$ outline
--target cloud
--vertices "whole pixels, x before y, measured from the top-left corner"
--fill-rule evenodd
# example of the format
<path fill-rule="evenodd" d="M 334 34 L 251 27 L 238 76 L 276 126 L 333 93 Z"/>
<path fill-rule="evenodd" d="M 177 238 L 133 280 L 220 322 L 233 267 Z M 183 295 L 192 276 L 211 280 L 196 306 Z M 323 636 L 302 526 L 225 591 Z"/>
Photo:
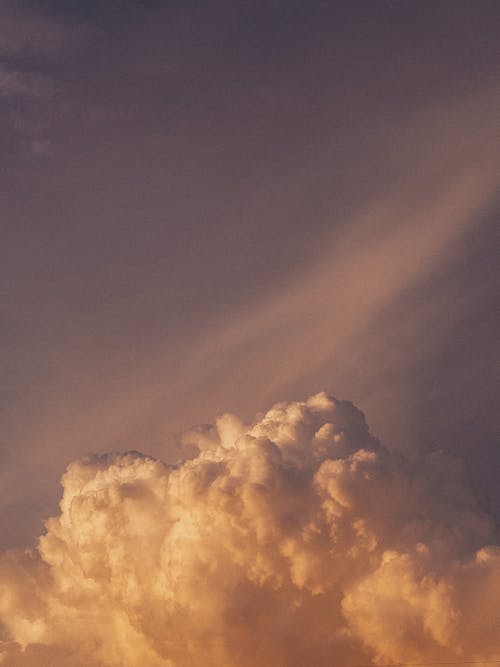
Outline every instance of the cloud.
<path fill-rule="evenodd" d="M 0 57 L 23 57 L 36 55 L 43 58 L 50 58 L 63 48 L 68 46 L 83 30 L 83 26 L 75 25 L 57 18 L 56 14 L 45 11 L 43 7 L 5 0 L 0 7 Z"/>
<path fill-rule="evenodd" d="M 65 85 L 61 74 L 64 63 L 70 60 L 85 31 L 85 26 L 51 15 L 47 8 L 37 7 L 30 3 L 17 3 L 7 0 L 0 6 L 0 99 L 2 106 L 0 117 L 2 128 L 0 139 L 4 161 L 8 164 L 14 155 L 24 155 L 31 158 L 48 155 L 46 148 L 50 143 L 49 135 L 54 132 L 56 118 L 59 124 L 64 113 L 63 90 Z"/>
<path fill-rule="evenodd" d="M 53 85 L 48 77 L 26 73 L 10 69 L 0 63 L 0 97 L 11 97 L 15 96 L 28 97 L 43 97 L 52 95 L 54 91 Z"/>
<path fill-rule="evenodd" d="M 174 467 L 136 452 L 93 456 L 71 464 L 62 478 L 63 493 L 59 516 L 49 519 L 35 551 L 6 551 L 0 565 L 0 617 L 4 627 L 3 664 L 26 667 L 50 660 L 52 665 L 123 666 L 251 666 L 265 664 L 281 666 L 348 664 L 371 661 L 453 660 L 466 656 L 486 660 L 495 655 L 500 619 L 500 547 L 493 546 L 495 525 L 476 503 L 459 461 L 439 452 L 411 459 L 389 451 L 370 433 L 362 413 L 352 404 L 320 393 L 303 402 L 279 403 L 248 427 L 232 414 L 219 418 L 214 426 L 198 427 L 184 434 L 182 444 L 196 453 Z"/>

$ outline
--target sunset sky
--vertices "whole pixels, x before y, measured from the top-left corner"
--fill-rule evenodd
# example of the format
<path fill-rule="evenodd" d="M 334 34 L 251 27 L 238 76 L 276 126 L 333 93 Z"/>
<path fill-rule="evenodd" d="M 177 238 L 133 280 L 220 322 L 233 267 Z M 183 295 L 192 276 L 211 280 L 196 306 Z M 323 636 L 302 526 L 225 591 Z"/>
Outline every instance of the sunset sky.
<path fill-rule="evenodd" d="M 0 7 L 0 115 L 1 325 L 0 664 L 4 667 L 318 667 L 386 663 L 500 659 L 500 411 L 498 406 L 500 298 L 500 4 L 492 0 L 320 1 L 2 0 Z"/>

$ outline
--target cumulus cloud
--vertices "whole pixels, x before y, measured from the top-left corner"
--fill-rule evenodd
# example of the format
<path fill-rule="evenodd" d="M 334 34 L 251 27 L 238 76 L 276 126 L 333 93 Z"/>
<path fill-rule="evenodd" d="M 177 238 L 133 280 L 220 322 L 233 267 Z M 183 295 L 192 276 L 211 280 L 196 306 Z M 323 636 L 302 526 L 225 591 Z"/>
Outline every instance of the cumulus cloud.
<path fill-rule="evenodd" d="M 500 547 L 494 545 L 495 525 L 477 504 L 458 461 L 440 452 L 411 460 L 388 450 L 370 432 L 362 413 L 352 404 L 320 393 L 303 402 L 277 404 L 250 426 L 231 414 L 219 418 L 214 426 L 198 427 L 184 434 L 181 442 L 192 455 L 174 467 L 136 452 L 95 456 L 71 464 L 62 478 L 63 493 L 59 516 L 49 519 L 36 550 L 5 552 L 0 563 L 0 610 L 4 664 L 25 667 L 39 664 L 116 667 L 182 667 L 194 665 L 229 667 L 322 665 L 425 660 L 492 659 L 497 651 L 500 626 Z"/>

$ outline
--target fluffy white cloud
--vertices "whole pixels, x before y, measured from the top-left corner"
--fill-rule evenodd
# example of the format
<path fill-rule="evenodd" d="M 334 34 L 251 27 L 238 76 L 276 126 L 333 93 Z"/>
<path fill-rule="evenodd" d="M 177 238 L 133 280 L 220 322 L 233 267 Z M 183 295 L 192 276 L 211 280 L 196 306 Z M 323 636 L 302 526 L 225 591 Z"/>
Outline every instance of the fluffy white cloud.
<path fill-rule="evenodd" d="M 441 453 L 411 461 L 384 448 L 370 433 L 362 413 L 350 403 L 319 394 L 303 402 L 276 405 L 249 428 L 233 415 L 222 416 L 213 427 L 195 428 L 183 436 L 184 444 L 196 446 L 197 455 L 174 467 L 135 452 L 97 456 L 71 464 L 62 479 L 61 515 L 48 520 L 36 551 L 5 553 L 1 561 L 0 617 L 4 626 L 3 656 L 6 666 L 65 665 L 148 667 L 225 666 L 229 667 L 326 665 L 373 661 L 456 659 L 464 655 L 487 660 L 497 653 L 500 624 L 500 548 L 493 546 L 494 524 L 477 506 L 458 462 Z"/>

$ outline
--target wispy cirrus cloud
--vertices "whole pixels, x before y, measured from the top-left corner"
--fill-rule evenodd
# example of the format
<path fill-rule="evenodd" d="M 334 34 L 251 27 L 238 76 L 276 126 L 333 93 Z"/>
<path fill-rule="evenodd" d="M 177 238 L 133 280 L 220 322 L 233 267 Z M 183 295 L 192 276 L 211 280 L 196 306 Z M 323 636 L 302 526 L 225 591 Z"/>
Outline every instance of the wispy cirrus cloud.
<path fill-rule="evenodd" d="M 52 97 L 57 90 L 53 81 L 49 76 L 10 68 L 4 64 L 0 64 L 0 97 L 9 98 L 44 98 L 48 99 Z"/>
<path fill-rule="evenodd" d="M 4 146 L 4 160 L 11 154 L 26 154 L 26 147 L 29 155 L 40 156 L 48 153 L 39 149 L 40 145 L 50 146 L 51 126 L 63 107 L 60 82 L 57 75 L 57 63 L 64 59 L 81 37 L 83 26 L 57 17 L 35 5 L 5 2 L 0 9 L 0 117 L 3 123 L 1 140 Z"/>

